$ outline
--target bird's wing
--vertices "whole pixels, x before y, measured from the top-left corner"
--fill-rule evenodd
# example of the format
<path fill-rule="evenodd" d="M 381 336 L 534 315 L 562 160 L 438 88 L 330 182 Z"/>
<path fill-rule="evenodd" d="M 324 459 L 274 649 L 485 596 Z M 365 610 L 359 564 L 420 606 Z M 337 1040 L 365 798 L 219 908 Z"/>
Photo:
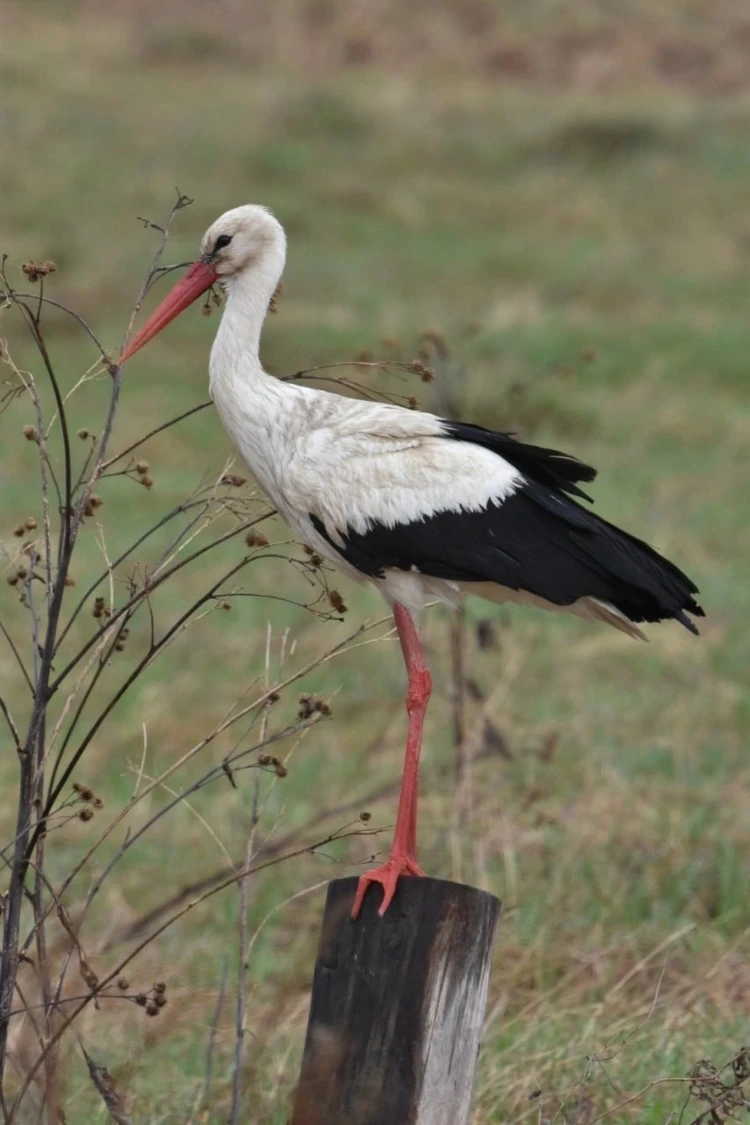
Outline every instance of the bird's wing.
<path fill-rule="evenodd" d="M 412 570 L 437 578 L 466 583 L 491 582 L 511 590 L 527 592 L 555 605 L 569 606 L 587 597 L 614 606 L 632 622 L 655 621 L 670 617 L 695 630 L 684 611 L 700 615 L 692 581 L 648 545 L 595 515 L 564 493 L 575 490 L 575 480 L 592 478 L 594 470 L 563 454 L 515 442 L 511 437 L 472 427 L 457 427 L 423 414 L 416 426 L 433 432 L 407 432 L 405 419 L 402 433 L 388 433 L 383 425 L 367 432 L 319 430 L 306 441 L 291 474 L 296 492 L 295 506 L 308 513 L 314 526 L 357 571 L 377 578 L 389 569 Z"/>
<path fill-rule="evenodd" d="M 521 472 L 503 457 L 481 446 L 445 438 L 440 420 L 430 415 L 405 412 L 392 415 L 367 414 L 368 430 L 347 426 L 318 427 L 299 440 L 287 476 L 293 505 L 321 521 L 329 537 L 339 542 L 349 533 L 365 533 L 379 525 L 391 528 L 421 521 L 441 512 L 480 511 L 492 502 L 500 503 L 524 482 Z"/>

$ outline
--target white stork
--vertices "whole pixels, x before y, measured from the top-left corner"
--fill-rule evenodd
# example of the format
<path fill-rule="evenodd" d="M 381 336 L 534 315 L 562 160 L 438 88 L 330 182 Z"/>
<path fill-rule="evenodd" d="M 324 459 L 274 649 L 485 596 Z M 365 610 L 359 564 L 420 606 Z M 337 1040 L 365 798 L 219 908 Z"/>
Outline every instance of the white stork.
<path fill-rule="evenodd" d="M 267 208 L 247 204 L 224 213 L 203 237 L 199 258 L 165 298 L 125 350 L 121 362 L 133 355 L 210 286 L 221 283 L 227 300 L 210 355 L 210 392 L 224 426 L 249 468 L 297 536 L 351 577 L 372 580 L 392 608 L 407 670 L 408 736 L 395 832 L 388 861 L 361 877 L 351 915 L 356 918 L 369 884 L 383 884 L 382 916 L 391 902 L 400 875 L 423 875 L 416 858 L 418 768 L 424 718 L 432 685 L 412 615 L 435 597 L 452 605 L 467 592 L 498 602 L 510 600 L 573 613 L 610 624 L 630 636 L 644 638 L 639 623 L 673 619 L 697 634 L 687 613 L 704 616 L 694 597 L 697 587 L 676 567 L 643 542 L 591 513 L 572 497 L 588 499 L 576 483 L 595 479 L 595 470 L 567 454 L 519 442 L 513 436 L 392 405 L 355 400 L 273 378 L 264 372 L 259 355 L 260 332 L 285 264 L 286 240 L 283 228 Z"/>

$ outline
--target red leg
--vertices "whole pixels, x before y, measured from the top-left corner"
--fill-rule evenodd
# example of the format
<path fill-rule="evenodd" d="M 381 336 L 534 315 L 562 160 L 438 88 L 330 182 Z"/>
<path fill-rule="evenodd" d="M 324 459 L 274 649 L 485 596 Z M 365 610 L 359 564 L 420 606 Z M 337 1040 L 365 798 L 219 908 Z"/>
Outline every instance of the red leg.
<path fill-rule="evenodd" d="M 361 876 L 352 909 L 352 918 L 356 919 L 370 883 L 380 883 L 384 889 L 383 899 L 378 912 L 382 916 L 386 911 L 393 897 L 399 876 L 404 875 L 424 876 L 415 859 L 419 761 L 424 720 L 432 688 L 432 684 L 413 619 L 405 607 L 395 602 L 394 616 L 408 675 L 406 705 L 408 716 L 408 733 L 396 824 L 389 859 L 381 866 Z"/>

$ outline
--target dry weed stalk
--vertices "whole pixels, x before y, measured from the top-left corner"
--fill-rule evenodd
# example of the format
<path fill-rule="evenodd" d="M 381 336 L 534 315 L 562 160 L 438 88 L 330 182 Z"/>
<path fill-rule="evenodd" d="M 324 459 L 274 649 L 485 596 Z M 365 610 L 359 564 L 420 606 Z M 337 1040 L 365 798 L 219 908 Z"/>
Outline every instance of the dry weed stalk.
<path fill-rule="evenodd" d="M 10 1125 L 35 1112 L 52 1125 L 64 1119 L 65 1084 L 59 1045 L 68 1032 L 78 1037 L 89 1075 L 114 1120 L 128 1121 L 127 1092 L 119 1089 L 104 1065 L 87 1053 L 74 1022 L 88 1006 L 127 1001 L 155 1017 L 167 1003 L 166 986 L 157 982 L 149 993 L 131 989 L 122 972 L 168 926 L 224 887 L 239 884 L 242 918 L 251 874 L 334 840 L 369 831 L 361 823 L 267 857 L 259 853 L 254 834 L 262 808 L 257 788 L 244 858 L 219 881 L 155 920 L 113 967 L 98 972 L 86 950 L 86 923 L 90 908 L 119 863 L 159 821 L 207 785 L 242 782 L 248 769 L 285 776 L 282 747 L 331 713 L 327 704 L 304 706 L 290 722 L 274 704 L 311 670 L 350 650 L 364 631 L 362 627 L 301 665 L 290 660 L 275 680 L 268 657 L 255 685 L 157 776 L 147 777 L 143 762 L 131 798 L 112 812 L 81 778 L 88 753 L 122 699 L 140 687 L 145 673 L 188 629 L 196 629 L 209 612 L 229 609 L 234 598 L 271 596 L 246 584 L 258 559 L 292 567 L 309 581 L 311 594 L 303 606 L 323 619 L 344 611 L 340 595 L 328 589 L 320 561 L 281 544 L 272 547 L 258 526 L 275 514 L 230 471 L 202 480 L 183 500 L 152 518 L 153 505 L 133 506 L 127 546 L 111 558 L 107 545 L 106 495 L 113 477 L 150 493 L 154 483 L 151 466 L 141 454 L 144 444 L 205 408 L 203 402 L 152 428 L 120 450 L 112 450 L 113 428 L 121 410 L 122 372 L 82 317 L 45 293 L 45 278 L 55 269 L 51 262 L 26 263 L 24 272 L 33 294 L 16 290 L 4 259 L 0 268 L 0 307 L 20 320 L 39 364 L 37 373 L 21 370 L 4 343 L 0 353 L 6 376 L 0 384 L 0 409 L 18 398 L 30 404 L 34 415 L 19 437 L 37 446 L 39 515 L 22 518 L 3 561 L 6 582 L 0 605 L 0 638 L 10 655 L 16 682 L 0 694 L 0 720 L 9 732 L 17 760 L 18 784 L 14 795 L 15 829 L 2 849 L 0 983 L 0 1121 Z M 46 317 L 51 308 L 70 317 L 97 350 L 97 360 L 69 392 L 62 388 L 46 335 Z M 76 820 L 95 827 L 64 875 L 50 876 L 46 853 L 49 836 Z M 108 380 L 108 402 L 96 433 L 78 420 L 76 392 L 93 378 Z M 165 224 L 156 226 L 160 244 L 134 303 L 125 340 L 148 289 L 167 269 L 159 265 L 175 215 L 191 201 L 180 194 Z M 241 730 L 226 757 L 185 778 L 183 771 L 226 731 Z M 91 569 L 91 529 L 103 561 L 79 593 L 74 576 Z M 240 927 L 241 989 L 252 939 Z M 120 830 L 122 841 L 105 863 L 98 855 L 102 844 Z M 238 1075 L 245 1012 L 238 993 Z M 169 796 L 155 812 L 143 801 L 156 792 Z M 128 822 L 137 805 L 146 813 L 136 831 Z M 89 886 L 81 901 L 76 881 L 83 872 Z M 144 568 L 141 551 L 150 548 L 157 558 Z M 6 432 L 3 449 L 12 450 L 14 435 Z"/>

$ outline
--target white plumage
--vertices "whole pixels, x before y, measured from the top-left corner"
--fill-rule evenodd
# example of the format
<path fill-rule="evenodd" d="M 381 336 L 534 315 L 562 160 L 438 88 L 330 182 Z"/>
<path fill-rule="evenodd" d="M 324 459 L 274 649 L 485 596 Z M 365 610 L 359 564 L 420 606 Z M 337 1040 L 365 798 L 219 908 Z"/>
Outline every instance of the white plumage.
<path fill-rule="evenodd" d="M 576 482 L 592 480 L 596 472 L 568 455 L 519 443 L 513 437 L 395 406 L 355 400 L 275 379 L 264 373 L 258 353 L 261 329 L 285 265 L 286 241 L 283 228 L 267 209 L 250 204 L 224 213 L 205 233 L 198 261 L 168 295 L 124 353 L 123 362 L 212 284 L 219 282 L 226 291 L 226 304 L 210 357 L 210 389 L 217 411 L 234 445 L 295 534 L 347 574 L 372 580 L 392 606 L 409 676 L 409 737 L 396 830 L 389 861 L 362 877 L 353 912 L 355 917 L 370 882 L 384 885 L 383 913 L 391 900 L 400 874 L 422 874 L 415 860 L 417 767 L 430 681 L 410 614 L 435 597 L 453 603 L 466 591 L 500 602 L 509 599 L 602 620 L 633 636 L 643 636 L 638 623 L 672 618 L 696 632 L 687 614 L 702 615 L 692 595 L 697 589 L 684 574 L 644 543 L 598 518 L 570 497 L 583 496 Z"/>

